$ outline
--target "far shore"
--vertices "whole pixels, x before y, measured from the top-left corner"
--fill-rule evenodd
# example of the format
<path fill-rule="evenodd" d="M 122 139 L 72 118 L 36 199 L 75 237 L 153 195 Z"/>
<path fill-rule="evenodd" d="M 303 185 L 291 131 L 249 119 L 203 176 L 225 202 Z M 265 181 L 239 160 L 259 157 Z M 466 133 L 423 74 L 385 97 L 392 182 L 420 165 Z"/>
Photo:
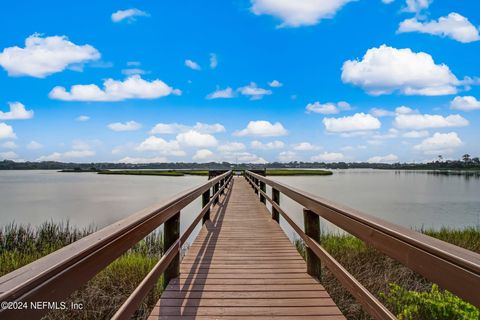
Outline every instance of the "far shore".
<path fill-rule="evenodd" d="M 138 175 L 161 176 L 182 176 L 189 175 L 208 176 L 208 170 L 101 170 L 96 172 L 99 174 L 124 175 Z M 328 170 L 310 169 L 266 169 L 266 176 L 320 176 L 331 175 L 334 173 Z M 74 171 L 61 171 L 64 172 L 76 172 Z M 85 172 L 92 172 L 91 170 Z"/>

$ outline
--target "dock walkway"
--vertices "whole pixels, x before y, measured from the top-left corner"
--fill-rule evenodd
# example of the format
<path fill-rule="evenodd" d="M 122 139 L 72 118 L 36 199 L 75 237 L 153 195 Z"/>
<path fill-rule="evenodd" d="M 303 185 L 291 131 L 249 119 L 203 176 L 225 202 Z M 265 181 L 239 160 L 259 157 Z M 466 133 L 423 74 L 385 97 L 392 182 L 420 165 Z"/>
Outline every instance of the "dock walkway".
<path fill-rule="evenodd" d="M 220 199 L 220 205 L 212 213 L 212 221 L 207 221 L 180 264 L 180 277 L 171 280 L 148 319 L 277 319 L 344 319 L 343 315 L 320 283 L 306 273 L 306 264 L 292 243 L 274 220 L 266 208 L 258 199 L 244 177 L 235 177 L 225 196 Z"/>

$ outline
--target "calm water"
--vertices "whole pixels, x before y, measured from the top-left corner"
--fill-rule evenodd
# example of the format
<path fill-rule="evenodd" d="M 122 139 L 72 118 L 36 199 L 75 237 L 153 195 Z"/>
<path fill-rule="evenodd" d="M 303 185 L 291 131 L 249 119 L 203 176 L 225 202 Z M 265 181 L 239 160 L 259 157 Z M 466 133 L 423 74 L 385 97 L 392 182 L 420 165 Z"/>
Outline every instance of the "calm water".
<path fill-rule="evenodd" d="M 36 225 L 48 220 L 59 221 L 68 221 L 73 225 L 82 227 L 92 225 L 100 228 L 119 220 L 139 210 L 154 204 L 163 202 L 183 191 L 207 181 L 206 177 L 194 176 L 172 177 L 145 176 L 101 175 L 94 173 L 63 173 L 47 170 L 33 171 L 0 171 L 0 226 L 12 222 Z M 199 212 L 202 200 L 198 199 L 182 211 L 181 220 L 181 229 L 184 230 Z"/>
<path fill-rule="evenodd" d="M 206 181 L 205 177 L 190 176 L 178 177 L 99 175 L 92 173 L 60 173 L 53 171 L 0 171 L 0 226 L 11 222 L 37 224 L 47 220 L 60 221 L 69 220 L 72 225 L 83 226 L 93 225 L 102 227 L 127 216 L 143 208 L 169 199 L 177 193 Z M 480 179 L 457 176 L 436 176 L 423 173 L 374 170 L 338 170 L 331 176 L 273 177 L 277 180 L 309 192 L 401 225 L 414 228 L 438 228 L 442 226 L 461 228 L 468 226 L 477 226 L 480 222 Z M 303 225 L 302 208 L 282 195 L 282 205 L 299 225 Z M 200 198 L 182 211 L 181 224 L 182 231 L 186 228 L 200 209 Z"/>
<path fill-rule="evenodd" d="M 305 176 L 273 177 L 273 179 L 322 197 L 403 226 L 416 229 L 423 228 L 432 228 L 437 229 L 443 226 L 454 228 L 463 228 L 469 226 L 480 226 L 480 179 L 475 177 L 434 175 L 423 172 L 357 169 L 350 170 L 334 170 L 333 176 Z M 284 196 L 282 206 L 298 225 L 303 226 L 302 207 Z M 328 229 L 335 229 L 325 222 L 324 227 Z"/>

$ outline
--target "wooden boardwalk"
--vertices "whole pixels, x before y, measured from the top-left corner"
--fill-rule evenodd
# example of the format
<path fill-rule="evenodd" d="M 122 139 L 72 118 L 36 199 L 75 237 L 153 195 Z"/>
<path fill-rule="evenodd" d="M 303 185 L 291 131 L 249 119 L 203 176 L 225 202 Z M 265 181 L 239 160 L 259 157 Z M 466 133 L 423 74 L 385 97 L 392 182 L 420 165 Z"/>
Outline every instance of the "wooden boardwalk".
<path fill-rule="evenodd" d="M 267 209 L 258 199 L 249 185 L 243 177 L 235 177 L 231 188 L 220 201 L 220 205 L 212 214 L 212 220 L 206 223 L 181 262 L 179 278 L 171 280 L 151 314 L 149 319 L 275 319 L 345 319 L 322 285 L 306 273 L 306 264 L 288 238 L 271 216 Z"/>

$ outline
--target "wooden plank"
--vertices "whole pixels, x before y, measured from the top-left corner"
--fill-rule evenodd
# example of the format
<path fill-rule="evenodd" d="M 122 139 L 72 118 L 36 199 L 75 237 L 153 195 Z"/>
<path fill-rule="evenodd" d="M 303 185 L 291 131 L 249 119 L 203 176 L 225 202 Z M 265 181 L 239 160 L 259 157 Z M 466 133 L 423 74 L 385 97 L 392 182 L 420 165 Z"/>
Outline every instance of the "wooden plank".
<path fill-rule="evenodd" d="M 239 319 L 330 319 L 345 319 L 323 286 L 306 273 L 306 264 L 293 245 L 243 178 L 234 178 L 232 189 L 225 197 L 225 206 L 213 209 L 211 213 L 211 221 L 207 221 L 196 239 L 191 245 L 180 266 L 180 277 L 171 280 L 151 314 L 150 319 Z"/>
<path fill-rule="evenodd" d="M 273 299 L 279 299 L 292 298 L 293 295 L 296 299 L 319 298 L 329 298 L 328 294 L 324 289 L 319 291 L 280 291 L 276 292 L 268 291 L 258 291 L 254 292 L 248 291 L 209 291 L 203 292 L 193 291 L 189 292 L 185 291 L 166 291 L 162 294 L 162 298 L 157 302 L 157 306 L 161 304 L 162 299 L 200 299 Z"/>
<path fill-rule="evenodd" d="M 160 307 L 168 306 L 171 307 L 187 307 L 185 306 L 194 307 L 238 307 L 242 306 L 261 307 L 298 307 L 331 306 L 335 306 L 334 302 L 330 298 L 327 297 L 323 298 L 305 298 L 299 299 L 292 298 L 270 299 L 254 299 L 250 298 L 242 299 L 208 299 L 200 298 L 194 299 L 190 298 L 182 299 L 168 299 L 166 298 L 162 299 Z"/>
<path fill-rule="evenodd" d="M 300 307 L 249 307 L 251 306 L 243 307 L 174 307 L 162 306 L 160 307 L 156 307 L 152 310 L 151 315 L 173 315 L 196 316 L 220 316 L 224 315 L 245 316 L 276 316 L 280 315 L 285 316 L 312 315 L 341 315 L 340 310 L 335 306 Z"/>
<path fill-rule="evenodd" d="M 152 315 L 147 319 L 152 320 L 178 320 L 176 319 L 185 320 L 210 320 L 213 318 L 210 316 L 182 316 L 184 315 L 176 316 L 168 316 Z M 304 316 L 298 316 L 298 315 L 294 317 L 297 320 L 318 320 L 316 319 L 325 320 L 344 320 L 345 318 L 340 315 L 326 315 Z M 290 320 L 293 318 L 290 316 L 283 316 L 279 315 L 275 316 L 259 316 L 242 316 L 241 319 L 244 320 L 270 320 L 285 319 Z M 240 318 L 237 316 L 215 316 L 215 319 L 224 320 L 237 320 Z"/>

